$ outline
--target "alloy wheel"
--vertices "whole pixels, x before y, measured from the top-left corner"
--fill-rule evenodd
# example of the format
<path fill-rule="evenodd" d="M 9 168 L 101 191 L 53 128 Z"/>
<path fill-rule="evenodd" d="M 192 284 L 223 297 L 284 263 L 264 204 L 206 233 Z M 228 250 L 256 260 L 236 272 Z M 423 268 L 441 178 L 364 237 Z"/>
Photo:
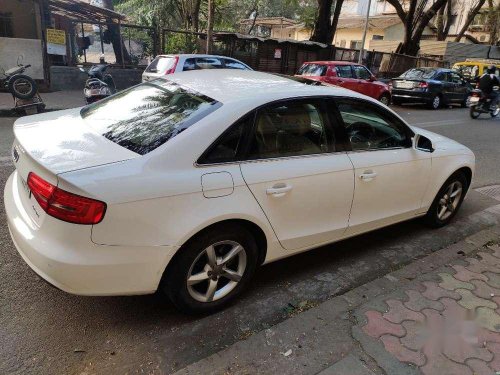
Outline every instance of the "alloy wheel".
<path fill-rule="evenodd" d="M 31 84 L 28 80 L 21 78 L 19 79 L 17 79 L 14 83 L 14 88 L 15 92 L 24 95 L 30 92 L 32 88 L 31 89 Z"/>
<path fill-rule="evenodd" d="M 191 297 L 200 302 L 210 302 L 218 300 L 226 296 L 235 289 L 243 276 L 247 266 L 247 257 L 246 252 L 243 246 L 236 242 L 227 240 L 215 243 L 205 248 L 194 261 L 190 268 L 186 281 L 188 291 Z"/>
<path fill-rule="evenodd" d="M 440 105 L 440 97 L 436 95 L 433 99 L 432 106 L 434 109 L 438 109 Z"/>
<path fill-rule="evenodd" d="M 437 208 L 437 215 L 439 220 L 444 221 L 450 217 L 456 210 L 460 202 L 461 196 L 462 198 L 463 188 L 461 181 L 453 181 L 447 188 L 442 196 L 439 201 Z"/>
<path fill-rule="evenodd" d="M 390 101 L 389 97 L 387 95 L 383 95 L 380 99 L 379 101 L 383 104 L 388 106 Z"/>

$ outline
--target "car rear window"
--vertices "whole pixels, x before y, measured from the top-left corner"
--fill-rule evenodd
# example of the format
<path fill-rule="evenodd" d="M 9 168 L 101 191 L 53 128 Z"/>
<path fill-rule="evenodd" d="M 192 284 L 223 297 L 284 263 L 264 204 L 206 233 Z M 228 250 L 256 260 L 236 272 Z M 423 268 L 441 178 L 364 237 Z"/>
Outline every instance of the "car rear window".
<path fill-rule="evenodd" d="M 316 64 L 305 64 L 298 70 L 298 75 L 309 76 L 324 76 L 326 73 L 327 67 L 326 65 Z"/>
<path fill-rule="evenodd" d="M 221 106 L 221 103 L 204 95 L 180 86 L 170 81 L 160 79 L 150 82 L 141 84 L 85 107 L 81 111 L 81 116 L 89 126 L 95 129 L 111 141 L 139 154 L 143 155 L 155 149 L 191 126 Z"/>
<path fill-rule="evenodd" d="M 218 58 L 210 57 L 199 57 L 197 58 L 190 58 L 186 59 L 183 69 L 185 71 L 193 70 L 212 69 L 223 69 L 222 61 Z"/>
<path fill-rule="evenodd" d="M 410 79 L 429 79 L 433 77 L 435 75 L 436 71 L 435 69 L 429 69 L 415 68 L 409 70 L 401 75 L 401 78 Z"/>
<path fill-rule="evenodd" d="M 149 73 L 164 73 L 168 70 L 174 67 L 176 63 L 176 58 L 174 57 L 158 56 L 149 64 L 145 71 Z"/>

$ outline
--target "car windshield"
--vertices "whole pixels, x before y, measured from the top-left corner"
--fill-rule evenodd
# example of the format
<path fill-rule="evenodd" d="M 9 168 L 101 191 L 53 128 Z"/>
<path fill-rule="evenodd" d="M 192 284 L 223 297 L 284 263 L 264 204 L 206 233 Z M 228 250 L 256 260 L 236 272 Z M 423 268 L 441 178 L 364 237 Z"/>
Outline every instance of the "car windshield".
<path fill-rule="evenodd" d="M 435 69 L 415 68 L 409 70 L 401 75 L 400 78 L 411 79 L 429 79 L 433 77 L 435 75 L 436 71 Z"/>
<path fill-rule="evenodd" d="M 108 139 L 136 153 L 143 155 L 157 148 L 221 106 L 222 104 L 208 97 L 163 79 L 159 79 L 154 81 L 141 84 L 85 107 L 81 111 L 81 116 L 89 126 L 95 129 Z"/>
<path fill-rule="evenodd" d="M 317 64 L 304 64 L 299 70 L 297 74 L 299 75 L 308 76 L 325 76 L 327 67 L 325 65 Z"/>

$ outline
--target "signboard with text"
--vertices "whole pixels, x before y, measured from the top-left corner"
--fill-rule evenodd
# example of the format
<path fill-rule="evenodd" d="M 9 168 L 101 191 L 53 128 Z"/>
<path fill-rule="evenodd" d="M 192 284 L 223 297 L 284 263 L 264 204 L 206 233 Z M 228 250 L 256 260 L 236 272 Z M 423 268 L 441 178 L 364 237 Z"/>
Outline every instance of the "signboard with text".
<path fill-rule="evenodd" d="M 66 56 L 66 34 L 64 30 L 50 29 L 46 29 L 47 49 L 47 54 L 62 55 Z"/>

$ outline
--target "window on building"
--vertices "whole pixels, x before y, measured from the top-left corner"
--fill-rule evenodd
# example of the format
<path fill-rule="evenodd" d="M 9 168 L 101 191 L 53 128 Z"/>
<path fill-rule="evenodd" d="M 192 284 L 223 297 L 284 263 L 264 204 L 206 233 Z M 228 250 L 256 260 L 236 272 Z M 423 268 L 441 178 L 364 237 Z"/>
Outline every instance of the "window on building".
<path fill-rule="evenodd" d="M 341 48 L 345 48 L 346 46 L 346 39 L 345 41 L 344 39 L 340 41 L 340 46 Z"/>
<path fill-rule="evenodd" d="M 13 37 L 13 36 L 12 13 L 6 13 L 0 12 L 0 37 Z"/>
<path fill-rule="evenodd" d="M 384 36 L 382 35 L 373 35 L 372 40 L 383 40 L 384 38 Z"/>
<path fill-rule="evenodd" d="M 351 40 L 350 43 L 350 49 L 361 49 L 361 47 L 362 41 L 358 40 Z"/>

